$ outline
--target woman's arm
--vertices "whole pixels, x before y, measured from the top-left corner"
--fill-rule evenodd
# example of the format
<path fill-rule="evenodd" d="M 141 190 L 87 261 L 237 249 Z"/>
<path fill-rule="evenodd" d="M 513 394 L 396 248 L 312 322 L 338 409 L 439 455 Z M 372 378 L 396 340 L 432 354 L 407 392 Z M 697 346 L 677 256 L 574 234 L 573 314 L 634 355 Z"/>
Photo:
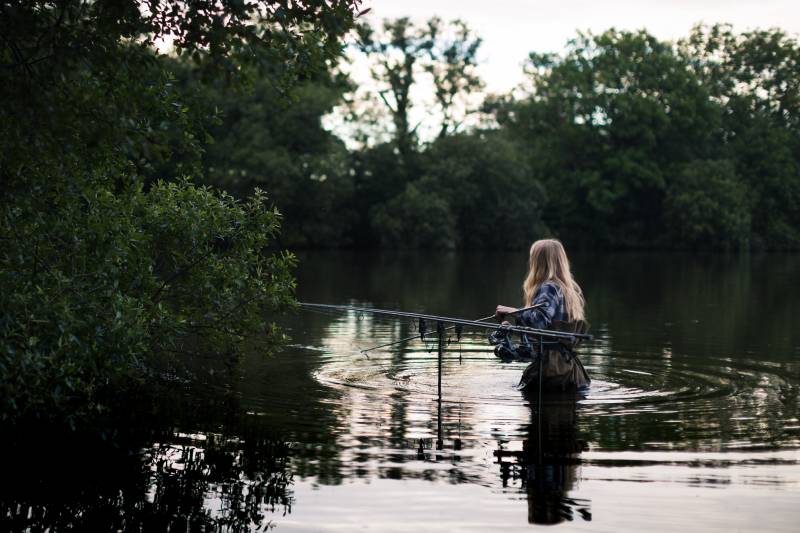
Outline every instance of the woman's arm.
<path fill-rule="evenodd" d="M 517 318 L 517 323 L 524 326 L 543 329 L 549 328 L 557 311 L 560 300 L 563 297 L 560 290 L 556 284 L 547 282 L 541 285 L 538 289 L 532 303 L 536 308 L 525 311 L 519 314 Z"/>

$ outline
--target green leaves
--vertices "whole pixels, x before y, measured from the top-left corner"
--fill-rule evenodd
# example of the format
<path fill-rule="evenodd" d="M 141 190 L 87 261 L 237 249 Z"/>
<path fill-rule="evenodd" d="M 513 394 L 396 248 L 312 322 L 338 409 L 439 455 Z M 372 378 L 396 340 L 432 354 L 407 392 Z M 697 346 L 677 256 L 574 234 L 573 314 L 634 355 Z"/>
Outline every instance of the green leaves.
<path fill-rule="evenodd" d="M 371 211 L 371 223 L 377 230 L 381 244 L 388 247 L 396 248 L 451 249 L 456 246 L 454 221 L 447 201 L 437 194 L 420 188 L 414 183 L 409 183 L 403 192 L 385 204 L 377 206 Z M 424 181 L 419 185 L 425 185 Z"/>
<path fill-rule="evenodd" d="M 666 216 L 669 221 L 668 231 L 674 242 L 687 246 L 701 248 L 727 248 L 736 249 L 748 247 L 751 229 L 750 207 L 746 186 L 736 173 L 734 162 L 728 160 L 709 160 L 705 161 L 692 161 L 679 170 L 672 182 L 666 198 Z"/>
<path fill-rule="evenodd" d="M 773 248 L 798 247 L 800 188 L 797 152 L 800 142 L 797 110 L 793 105 L 800 83 L 796 66 L 800 49 L 796 42 L 779 31 L 760 31 L 736 35 L 724 26 L 695 29 L 687 39 L 676 44 L 661 42 L 647 33 L 610 30 L 598 35 L 578 34 L 562 57 L 532 54 L 527 70 L 533 90 L 526 99 L 491 102 L 502 131 L 528 156 L 533 175 L 542 181 L 550 195 L 543 221 L 565 240 L 590 246 L 739 248 L 753 245 Z"/>
<path fill-rule="evenodd" d="M 6 243 L 0 280 L 2 287 L 2 379 L 3 418 L 11 419 L 55 409 L 54 415 L 65 409 L 77 415 L 84 415 L 98 384 L 108 379 L 115 381 L 131 374 L 132 364 L 202 338 L 193 351 L 227 358 L 237 353 L 245 336 L 262 329 L 268 318 L 293 303 L 292 255 L 270 253 L 270 246 L 279 229 L 280 217 L 266 206 L 266 198 L 260 191 L 243 203 L 204 187 L 197 187 L 186 181 L 156 184 L 147 192 L 137 185 L 118 192 L 110 190 L 102 179 L 89 178 L 73 185 L 74 197 L 62 197 L 61 207 L 45 214 L 23 210 L 14 220 L 14 229 L 35 239 L 34 247 L 28 239 Z M 269 346 L 281 338 L 274 330 L 261 341 Z M 60 386 L 57 399 L 45 393 Z M 46 224 L 31 223 L 43 218 Z"/>
<path fill-rule="evenodd" d="M 279 1 L 239 2 L 196 1 L 98 2 L 37 0 L 11 3 L 0 18 L 0 159 L 0 408 L 0 421 L 12 422 L 27 418 L 64 421 L 72 425 L 102 412 L 101 398 L 157 371 L 157 360 L 173 352 L 236 358 L 244 338 L 259 331 L 266 351 L 282 340 L 281 333 L 265 324 L 293 302 L 292 256 L 273 251 L 281 220 L 261 191 L 243 202 L 179 176 L 199 176 L 204 145 L 219 117 L 215 110 L 203 108 L 198 92 L 182 90 L 171 70 L 173 61 L 165 55 L 170 44 L 179 56 L 193 59 L 199 80 L 227 76 L 232 85 L 254 71 L 278 93 L 285 94 L 297 79 L 311 74 L 341 54 L 339 39 L 352 25 L 359 0 L 313 0 L 299 5 Z"/>
<path fill-rule="evenodd" d="M 345 80 L 328 72 L 321 72 L 295 86 L 292 93 L 293 101 L 289 101 L 275 89 L 272 78 L 255 77 L 250 93 L 232 90 L 219 83 L 208 86 L 202 96 L 209 106 L 220 108 L 221 122 L 208 130 L 215 138 L 215 143 L 204 148 L 204 182 L 224 189 L 239 198 L 246 198 L 256 186 L 268 191 L 270 198 L 286 215 L 281 241 L 288 246 L 325 245 L 346 240 L 349 218 L 342 204 L 351 199 L 352 184 L 348 154 L 342 142 L 323 127 L 322 117 L 332 109 L 349 86 Z M 199 86 L 195 70 L 177 64 L 182 85 L 190 90 Z M 339 223 L 330 223 L 334 215 Z"/>

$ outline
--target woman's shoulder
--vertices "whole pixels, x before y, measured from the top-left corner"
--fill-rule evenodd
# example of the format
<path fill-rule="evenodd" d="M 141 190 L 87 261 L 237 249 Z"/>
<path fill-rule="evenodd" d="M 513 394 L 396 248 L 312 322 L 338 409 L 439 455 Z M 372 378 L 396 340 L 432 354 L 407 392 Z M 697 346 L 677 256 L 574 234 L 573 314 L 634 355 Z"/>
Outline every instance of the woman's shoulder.
<path fill-rule="evenodd" d="M 560 284 L 552 280 L 547 280 L 540 285 L 537 291 L 541 293 L 558 294 L 560 295 L 564 293 Z"/>
<path fill-rule="evenodd" d="M 535 293 L 534 301 L 546 300 L 549 301 L 561 301 L 564 297 L 563 291 L 560 285 L 556 282 L 549 280 L 540 284 Z"/>

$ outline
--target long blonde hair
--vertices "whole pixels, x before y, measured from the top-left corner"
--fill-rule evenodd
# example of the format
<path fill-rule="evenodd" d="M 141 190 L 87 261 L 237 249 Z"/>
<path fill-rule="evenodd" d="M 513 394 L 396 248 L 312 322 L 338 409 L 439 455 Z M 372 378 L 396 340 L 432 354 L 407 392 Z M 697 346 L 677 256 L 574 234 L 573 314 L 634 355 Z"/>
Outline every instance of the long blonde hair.
<path fill-rule="evenodd" d="M 529 258 L 529 270 L 523 285 L 526 306 L 531 306 L 535 295 L 539 287 L 544 283 L 548 281 L 555 283 L 561 288 L 564 297 L 565 307 L 569 320 L 583 320 L 585 302 L 581 288 L 574 279 L 571 273 L 569 262 L 563 246 L 560 241 L 553 239 L 543 239 L 533 243 L 530 249 Z"/>

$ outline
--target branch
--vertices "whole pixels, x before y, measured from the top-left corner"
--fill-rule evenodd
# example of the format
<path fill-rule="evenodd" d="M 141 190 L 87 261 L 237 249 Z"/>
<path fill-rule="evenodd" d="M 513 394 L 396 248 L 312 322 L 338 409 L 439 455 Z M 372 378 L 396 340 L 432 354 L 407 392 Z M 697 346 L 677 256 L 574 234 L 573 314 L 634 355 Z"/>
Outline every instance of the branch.
<path fill-rule="evenodd" d="M 178 269 L 174 274 L 164 281 L 157 291 L 153 294 L 152 298 L 154 303 L 158 302 L 161 294 L 169 284 L 179 277 L 187 273 L 201 262 L 209 257 L 211 253 L 210 250 L 207 254 L 202 255 L 190 264 L 185 267 Z"/>
<path fill-rule="evenodd" d="M 397 114 L 398 111 L 392 106 L 386 98 L 385 95 L 386 92 L 389 92 L 388 88 L 387 90 L 379 91 L 378 93 L 380 97 L 388 108 L 392 114 Z"/>

